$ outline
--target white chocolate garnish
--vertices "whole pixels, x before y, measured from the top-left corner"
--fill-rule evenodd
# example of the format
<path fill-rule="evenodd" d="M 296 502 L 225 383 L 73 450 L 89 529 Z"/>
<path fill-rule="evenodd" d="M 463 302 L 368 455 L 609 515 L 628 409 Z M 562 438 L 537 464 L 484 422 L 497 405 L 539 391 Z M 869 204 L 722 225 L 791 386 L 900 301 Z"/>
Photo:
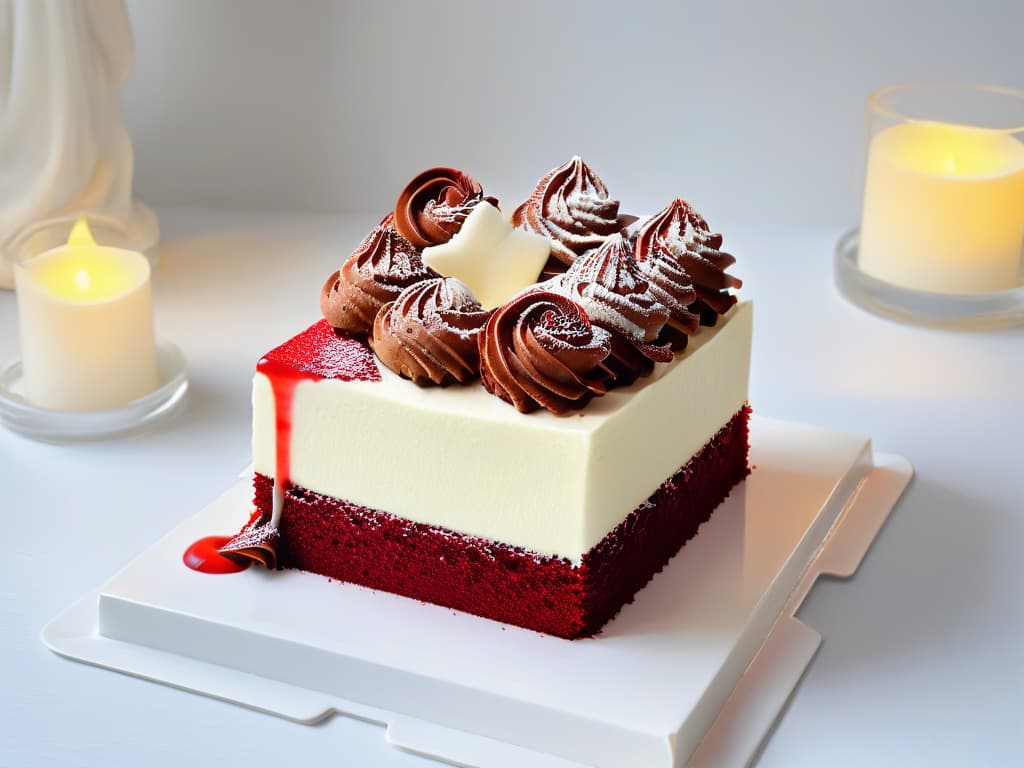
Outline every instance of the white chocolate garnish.
<path fill-rule="evenodd" d="M 492 309 L 535 282 L 549 257 L 550 247 L 547 239 L 534 233 L 512 227 L 496 207 L 486 202 L 476 204 L 465 220 L 461 229 L 448 243 L 424 248 L 422 256 L 425 264 L 442 275 L 457 278 L 467 285 L 484 309 Z"/>

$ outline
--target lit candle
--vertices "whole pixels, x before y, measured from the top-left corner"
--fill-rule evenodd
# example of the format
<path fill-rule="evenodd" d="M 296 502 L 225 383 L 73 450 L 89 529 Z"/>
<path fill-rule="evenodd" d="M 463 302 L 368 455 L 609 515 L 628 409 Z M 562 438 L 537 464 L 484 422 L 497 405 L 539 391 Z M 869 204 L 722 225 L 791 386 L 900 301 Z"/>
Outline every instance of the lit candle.
<path fill-rule="evenodd" d="M 41 407 L 62 411 L 96 411 L 119 407 L 158 388 L 153 324 L 149 263 L 141 253 L 96 244 L 84 218 L 74 226 L 66 245 L 43 252 L 16 265 L 15 274 L 20 330 L 23 376 L 26 399 Z"/>
<path fill-rule="evenodd" d="M 869 153 L 858 263 L 864 272 L 891 283 L 924 291 L 966 294 L 1013 289 L 1020 285 L 1022 248 L 1024 240 L 1024 144 L 1005 132 L 932 122 L 907 122 L 883 129 L 873 137 Z"/>

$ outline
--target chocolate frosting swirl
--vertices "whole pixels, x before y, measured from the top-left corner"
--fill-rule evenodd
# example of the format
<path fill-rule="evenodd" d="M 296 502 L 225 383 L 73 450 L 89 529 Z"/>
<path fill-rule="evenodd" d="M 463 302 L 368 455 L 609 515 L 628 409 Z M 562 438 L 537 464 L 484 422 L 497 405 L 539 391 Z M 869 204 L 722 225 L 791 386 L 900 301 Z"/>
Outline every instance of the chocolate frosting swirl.
<path fill-rule="evenodd" d="M 452 168 L 436 167 L 422 172 L 409 183 L 399 196 L 395 209 L 395 226 L 400 234 L 418 248 L 424 248 L 448 242 L 461 228 L 472 207 L 485 199 L 497 207 L 497 199 L 483 196 L 481 185 L 462 171 Z"/>
<path fill-rule="evenodd" d="M 691 308 L 700 315 L 702 324 L 714 326 L 718 316 L 728 311 L 737 301 L 736 296 L 729 293 L 728 289 L 738 289 L 743 285 L 741 280 L 724 271 L 737 261 L 733 255 L 721 251 L 722 235 L 711 232 L 706 220 L 684 200 L 677 198 L 662 211 L 640 223 L 635 238 L 635 256 L 640 262 L 659 252 L 677 261 L 690 277 L 696 292 L 696 301 Z"/>
<path fill-rule="evenodd" d="M 479 339 L 482 381 L 487 390 L 512 404 L 524 414 L 542 407 L 557 415 L 582 407 L 595 395 L 602 395 L 607 391 L 603 381 L 606 376 L 600 365 L 610 351 L 609 333 L 591 324 L 587 315 L 577 303 L 566 297 L 537 287 L 520 294 L 493 312 Z"/>
<path fill-rule="evenodd" d="M 389 214 L 365 239 L 343 264 L 342 268 L 331 275 L 322 288 L 320 302 L 322 314 L 333 327 L 351 333 L 368 333 L 372 327 L 375 317 L 381 306 L 395 299 L 404 288 L 437 275 L 425 266 L 419 253 L 414 246 L 399 234 L 392 225 L 393 217 Z"/>
<path fill-rule="evenodd" d="M 576 261 L 567 273 L 556 280 L 560 292 L 580 303 L 594 324 L 607 330 L 612 336 L 611 354 L 604 364 L 612 375 L 612 384 L 627 385 L 653 371 L 653 362 L 668 362 L 674 357 L 670 346 L 656 343 L 670 316 L 670 310 L 656 299 L 636 262 L 632 259 L 630 244 L 620 233 L 607 238 L 600 248 L 585 255 Z"/>
<path fill-rule="evenodd" d="M 478 335 L 489 317 L 465 285 L 455 278 L 435 278 L 418 283 L 403 290 L 395 301 L 383 306 L 376 316 L 370 342 L 379 359 L 393 371 L 421 386 L 436 384 L 444 386 L 454 382 L 467 383 L 477 376 L 479 369 Z"/>
<path fill-rule="evenodd" d="M 659 339 L 670 343 L 672 349 L 676 351 L 684 349 L 688 342 L 688 336 L 698 329 L 701 317 L 687 308 L 696 300 L 696 292 L 687 273 L 676 260 L 659 249 L 648 251 L 644 260 L 637 260 L 636 263 L 642 275 L 648 282 L 648 289 L 652 296 L 669 310 L 669 319 Z"/>
<path fill-rule="evenodd" d="M 603 182 L 585 163 L 579 156 L 574 156 L 570 161 L 552 170 L 540 180 L 531 196 L 513 212 L 512 225 L 527 229 L 549 238 L 552 242 L 552 256 L 545 270 L 545 277 L 563 272 L 581 255 L 600 246 L 605 238 L 635 220 L 632 216 L 619 216 L 619 201 L 610 198 Z"/>
<path fill-rule="evenodd" d="M 634 342 L 641 343 L 654 341 L 669 318 L 669 309 L 654 298 L 636 262 L 632 259 L 630 244 L 621 233 L 607 238 L 600 248 L 580 258 L 564 276 L 562 283 L 576 294 L 579 301 L 595 323 L 611 331 L 621 333 Z"/>

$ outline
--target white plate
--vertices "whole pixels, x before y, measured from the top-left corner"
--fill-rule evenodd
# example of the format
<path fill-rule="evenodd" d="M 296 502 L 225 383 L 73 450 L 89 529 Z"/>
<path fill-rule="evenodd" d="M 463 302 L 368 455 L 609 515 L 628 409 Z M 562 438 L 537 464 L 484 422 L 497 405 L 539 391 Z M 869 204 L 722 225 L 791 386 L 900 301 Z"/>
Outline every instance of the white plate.
<path fill-rule="evenodd" d="M 620 766 L 666 768 L 692 760 L 695 765 L 742 764 L 753 755 L 818 646 L 821 636 L 792 617 L 819 574 L 851 575 L 911 476 L 910 464 L 895 456 L 873 456 L 868 439 L 755 417 L 751 435 L 753 472 L 664 570 L 594 639 L 567 641 L 310 574 L 256 570 L 216 577 L 190 571 L 180 562 L 183 549 L 200 536 L 236 531 L 249 515 L 251 489 L 245 479 L 140 556 L 105 585 L 56 618 L 43 632 L 43 642 L 60 654 L 309 723 L 338 712 L 386 723 L 389 742 L 462 765 Z"/>

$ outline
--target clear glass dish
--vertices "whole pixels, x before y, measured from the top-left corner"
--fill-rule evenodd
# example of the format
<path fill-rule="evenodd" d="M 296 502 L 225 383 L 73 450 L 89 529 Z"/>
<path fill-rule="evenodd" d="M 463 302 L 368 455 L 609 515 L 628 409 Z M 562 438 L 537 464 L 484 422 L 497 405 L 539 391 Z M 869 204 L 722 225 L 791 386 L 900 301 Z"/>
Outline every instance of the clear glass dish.
<path fill-rule="evenodd" d="M 881 280 L 861 270 L 858 263 L 859 230 L 851 230 L 842 236 L 836 246 L 834 267 L 836 284 L 840 293 L 851 302 L 873 313 L 896 320 L 925 326 L 958 328 L 979 330 L 1016 325 L 1024 322 L 1024 286 L 1005 291 L 970 294 L 954 294 L 915 290 Z"/>
<path fill-rule="evenodd" d="M 166 341 L 158 341 L 156 346 L 159 386 L 154 391 L 119 408 L 94 412 L 64 412 L 41 408 L 26 400 L 23 395 L 20 359 L 0 368 L 0 424 L 11 430 L 37 440 L 52 442 L 84 441 L 142 431 L 176 412 L 183 402 L 188 386 L 184 357 L 178 346 Z"/>

